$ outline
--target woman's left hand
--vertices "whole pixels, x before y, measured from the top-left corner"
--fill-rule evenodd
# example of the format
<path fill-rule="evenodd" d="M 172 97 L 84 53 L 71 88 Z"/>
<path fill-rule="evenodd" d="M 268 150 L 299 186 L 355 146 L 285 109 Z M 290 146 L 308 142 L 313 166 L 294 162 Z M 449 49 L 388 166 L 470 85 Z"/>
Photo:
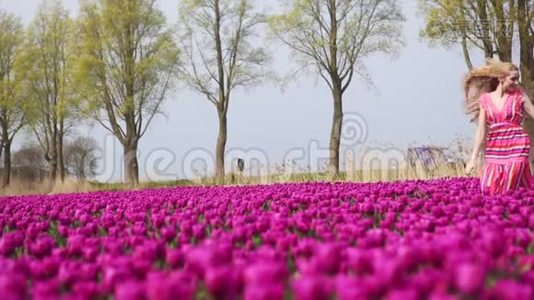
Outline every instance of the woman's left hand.
<path fill-rule="evenodd" d="M 470 175 L 470 173 L 474 170 L 475 162 L 475 161 L 471 159 L 467 164 L 465 170 L 466 175 Z"/>

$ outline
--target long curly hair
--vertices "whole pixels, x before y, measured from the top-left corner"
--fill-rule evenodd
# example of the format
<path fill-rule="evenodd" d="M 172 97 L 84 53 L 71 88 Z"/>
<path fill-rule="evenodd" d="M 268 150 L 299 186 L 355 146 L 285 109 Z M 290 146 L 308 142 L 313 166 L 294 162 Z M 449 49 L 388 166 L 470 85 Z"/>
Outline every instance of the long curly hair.
<path fill-rule="evenodd" d="M 499 78 L 505 77 L 512 71 L 519 71 L 519 68 L 511 62 L 504 62 L 491 58 L 486 58 L 486 65 L 470 70 L 464 77 L 463 85 L 465 101 L 465 113 L 471 116 L 470 122 L 475 122 L 478 118 L 480 110 L 479 100 L 481 95 L 494 91 L 499 86 Z"/>

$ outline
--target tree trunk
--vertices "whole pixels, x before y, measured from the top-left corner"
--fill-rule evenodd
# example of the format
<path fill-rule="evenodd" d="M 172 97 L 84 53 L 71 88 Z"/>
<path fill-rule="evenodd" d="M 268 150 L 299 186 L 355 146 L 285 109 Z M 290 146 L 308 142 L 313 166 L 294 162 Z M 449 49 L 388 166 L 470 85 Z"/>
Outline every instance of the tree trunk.
<path fill-rule="evenodd" d="M 4 169 L 3 184 L 2 182 L 3 187 L 6 187 L 10 185 L 11 179 L 11 141 L 6 141 L 4 142 L 3 142 L 4 162 Z"/>
<path fill-rule="evenodd" d="M 225 171 L 224 166 L 224 159 L 227 137 L 227 116 L 225 106 L 227 107 L 229 99 L 225 97 L 226 93 L 225 79 L 232 80 L 229 78 L 225 78 L 223 51 L 221 35 L 221 13 L 219 5 L 220 0 L 215 0 L 214 3 L 215 20 L 214 29 L 214 33 L 218 75 L 219 93 L 219 102 L 217 106 L 219 121 L 219 129 L 216 147 L 216 167 L 215 176 L 218 184 L 224 184 Z"/>
<path fill-rule="evenodd" d="M 471 70 L 473 69 L 473 65 L 470 57 L 469 50 L 467 46 L 467 40 L 465 32 L 464 31 L 462 38 L 462 48 L 463 52 L 464 60 L 469 70 Z"/>
<path fill-rule="evenodd" d="M 334 104 L 333 120 L 331 132 L 330 143 L 330 156 L 329 171 L 331 175 L 335 176 L 339 175 L 339 164 L 341 135 L 343 116 L 342 98 L 342 94 L 341 81 L 336 79 L 333 83 L 333 88 L 332 92 L 333 96 Z"/>
<path fill-rule="evenodd" d="M 534 37 L 530 31 L 531 21 L 527 12 L 528 6 L 525 0 L 518 0 L 518 24 L 519 32 L 520 54 L 520 64 L 522 81 L 526 88 L 527 92 L 532 93 L 534 89 Z"/>
<path fill-rule="evenodd" d="M 49 177 L 52 182 L 55 182 L 57 178 L 58 174 L 57 153 L 57 141 L 55 137 L 54 137 L 50 140 L 52 140 L 51 145 L 51 156 L 46 155 L 48 156 L 45 157 L 48 162 L 50 166 L 50 172 Z"/>
<path fill-rule="evenodd" d="M 4 157 L 3 155 L 4 161 L 4 173 L 2 177 L 2 187 L 6 187 L 10 185 L 11 173 L 11 142 L 8 135 L 7 126 L 3 126 L 2 131 L 2 139 L 0 142 L 0 148 L 1 148 L 0 152 L 1 154 L 3 151 Z"/>
<path fill-rule="evenodd" d="M 485 57 L 493 57 L 494 49 L 491 36 L 490 35 L 490 29 L 488 20 L 487 7 L 488 3 L 484 0 L 478 0 L 477 3 L 478 9 L 477 13 L 479 17 L 482 33 L 482 39 L 485 55 Z"/>
<path fill-rule="evenodd" d="M 123 145 L 124 159 L 124 172 L 125 182 L 130 185 L 137 186 L 139 183 L 139 175 L 137 155 L 138 142 L 129 140 Z"/>
<path fill-rule="evenodd" d="M 65 176 L 65 167 L 63 155 L 63 139 L 64 141 L 63 133 L 59 133 L 58 136 L 57 147 L 57 151 L 58 175 L 61 182 L 64 182 Z"/>
<path fill-rule="evenodd" d="M 84 180 L 86 179 L 85 170 L 86 157 L 86 153 L 84 153 L 81 157 L 79 165 L 77 166 L 78 170 L 77 172 L 78 178 L 78 180 Z"/>
<path fill-rule="evenodd" d="M 49 176 L 50 180 L 54 182 L 56 180 L 57 172 L 57 164 L 56 164 L 51 161 L 50 162 L 50 172 Z"/>
<path fill-rule="evenodd" d="M 3 122 L 1 123 L 0 124 L 0 129 L 2 133 L 0 140 L 0 159 L 2 156 L 2 154 L 4 150 L 4 146 L 7 141 L 8 141 L 9 137 L 7 130 L 7 125 Z M 10 172 L 7 171 L 7 167 L 4 163 L 4 171 L 3 169 L 4 174 L 1 177 L 3 182 L 7 181 L 6 180 L 5 178 L 10 176 Z M 3 118 L 5 121 L 5 113 L 3 110 Z"/>
<path fill-rule="evenodd" d="M 499 59 L 502 61 L 511 61 L 512 57 L 512 38 L 508 35 L 509 31 L 508 24 L 508 19 L 505 15 L 504 7 L 502 1 L 496 1 L 491 1 L 496 20 L 495 37 L 497 43 L 496 47 L 498 50 Z"/>
<path fill-rule="evenodd" d="M 219 129 L 216 147 L 216 179 L 219 184 L 223 184 L 225 175 L 225 156 L 224 158 L 227 139 L 227 115 L 223 112 L 219 111 L 218 116 L 219 114 Z"/>
<path fill-rule="evenodd" d="M 520 51 L 520 68 L 522 83 L 528 96 L 532 99 L 534 99 L 534 38 L 530 32 L 530 22 L 528 12 L 530 11 L 526 0 L 518 0 L 517 5 L 517 19 L 519 35 Z M 534 141 L 534 120 L 527 115 L 525 119 L 524 126 L 529 135 L 531 140 Z M 534 154 L 531 150 L 530 162 L 534 164 Z"/>
<path fill-rule="evenodd" d="M 329 149 L 330 151 L 330 156 L 328 170 L 329 175 L 333 178 L 337 177 L 339 174 L 339 159 L 340 155 L 339 151 L 341 138 L 341 133 L 343 117 L 342 104 L 342 88 L 343 84 L 338 71 L 338 49 L 337 45 L 338 39 L 338 19 L 336 9 L 337 7 L 335 1 L 329 3 L 328 9 L 330 16 L 329 50 L 330 57 L 329 60 L 329 70 L 332 86 L 331 90 L 333 95 L 334 107 Z"/>

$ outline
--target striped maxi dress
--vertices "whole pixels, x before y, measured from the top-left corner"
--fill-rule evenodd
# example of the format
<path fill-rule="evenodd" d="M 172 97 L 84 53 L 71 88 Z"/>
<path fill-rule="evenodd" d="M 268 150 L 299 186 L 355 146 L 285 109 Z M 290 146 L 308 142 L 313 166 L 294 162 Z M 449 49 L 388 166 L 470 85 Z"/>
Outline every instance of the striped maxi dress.
<path fill-rule="evenodd" d="M 523 93 L 519 88 L 516 91 L 508 93 L 503 107 L 501 110 L 494 104 L 488 92 L 480 96 L 480 103 L 486 112 L 487 137 L 484 153 L 484 165 L 481 171 L 481 192 L 486 195 L 495 195 L 507 193 L 507 191 L 516 190 L 521 187 L 529 189 L 534 186 L 533 177 L 529 161 L 530 139 L 528 135 L 522 126 L 524 110 L 523 105 Z"/>

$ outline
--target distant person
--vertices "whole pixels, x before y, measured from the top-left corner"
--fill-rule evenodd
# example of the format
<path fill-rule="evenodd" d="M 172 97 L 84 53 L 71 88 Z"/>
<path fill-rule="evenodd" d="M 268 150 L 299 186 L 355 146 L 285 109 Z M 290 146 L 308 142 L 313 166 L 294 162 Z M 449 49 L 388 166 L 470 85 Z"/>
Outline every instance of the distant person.
<path fill-rule="evenodd" d="M 534 118 L 534 106 L 519 83 L 519 67 L 509 62 L 503 62 L 492 59 L 487 59 L 487 65 L 475 68 L 466 75 L 464 83 L 464 88 L 467 112 L 475 114 L 474 122 L 478 117 L 478 127 L 476 131 L 474 145 L 471 157 L 465 169 L 467 176 L 473 171 L 477 157 L 484 144 L 484 164 L 480 173 L 481 192 L 486 195 L 497 195 L 522 187 L 530 189 L 534 186 L 533 177 L 529 160 L 529 154 L 531 142 L 529 136 L 522 126 L 524 112 Z"/>

